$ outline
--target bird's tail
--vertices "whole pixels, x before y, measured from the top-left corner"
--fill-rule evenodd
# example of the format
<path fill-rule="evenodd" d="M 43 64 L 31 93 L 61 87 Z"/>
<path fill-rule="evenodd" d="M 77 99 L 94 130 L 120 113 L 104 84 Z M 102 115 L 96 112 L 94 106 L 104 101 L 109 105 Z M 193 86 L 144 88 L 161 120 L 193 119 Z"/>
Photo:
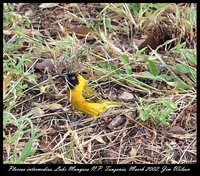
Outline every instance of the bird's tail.
<path fill-rule="evenodd" d="M 105 101 L 102 103 L 106 104 L 106 105 L 108 108 L 122 106 L 127 104 L 120 102 L 119 102 Z"/>
<path fill-rule="evenodd" d="M 112 107 L 124 106 L 129 107 L 134 107 L 134 101 L 133 103 L 129 102 L 126 103 L 122 102 L 118 102 L 106 101 L 106 100 L 102 103 L 105 103 L 109 108 Z"/>

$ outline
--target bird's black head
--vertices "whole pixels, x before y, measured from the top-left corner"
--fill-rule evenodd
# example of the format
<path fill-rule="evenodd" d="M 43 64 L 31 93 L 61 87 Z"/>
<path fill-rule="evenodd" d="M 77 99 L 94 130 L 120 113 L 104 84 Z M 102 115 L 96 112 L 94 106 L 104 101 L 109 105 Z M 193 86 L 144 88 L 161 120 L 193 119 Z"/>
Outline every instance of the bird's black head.
<path fill-rule="evenodd" d="M 78 74 L 76 73 L 67 73 L 69 74 L 65 73 L 63 73 L 60 75 L 62 78 L 66 78 L 68 82 L 70 89 L 72 89 L 77 86 L 79 82 L 78 79 Z"/>

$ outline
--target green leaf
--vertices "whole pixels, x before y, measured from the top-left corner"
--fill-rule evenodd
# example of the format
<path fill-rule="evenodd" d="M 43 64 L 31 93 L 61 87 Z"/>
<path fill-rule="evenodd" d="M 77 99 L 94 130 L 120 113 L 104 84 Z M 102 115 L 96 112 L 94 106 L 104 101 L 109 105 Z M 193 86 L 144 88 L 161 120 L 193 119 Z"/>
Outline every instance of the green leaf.
<path fill-rule="evenodd" d="M 107 18 L 106 20 L 105 18 L 105 22 L 107 29 L 111 32 L 113 32 L 114 31 L 111 24 L 111 19 Z"/>
<path fill-rule="evenodd" d="M 175 103 L 171 102 L 170 102 L 169 106 L 170 104 L 170 108 L 175 109 L 177 108 L 177 105 Z"/>
<path fill-rule="evenodd" d="M 146 113 L 144 109 L 142 109 L 141 108 L 139 117 L 142 121 L 146 121 L 149 117 L 147 113 Z"/>
<path fill-rule="evenodd" d="M 102 26 L 102 22 L 97 22 L 95 25 L 96 30 L 97 29 Z"/>
<path fill-rule="evenodd" d="M 19 161 L 25 161 L 28 156 L 30 156 L 30 155 L 32 152 L 32 148 L 34 140 L 38 138 L 46 132 L 43 132 L 42 130 L 42 132 L 36 135 L 33 135 L 29 140 L 25 146 L 19 159 Z"/>
<path fill-rule="evenodd" d="M 124 54 L 125 55 L 122 55 L 121 59 L 123 63 L 126 70 L 126 73 L 130 75 L 131 74 L 133 73 L 131 68 L 129 64 L 130 63 L 129 58 L 128 56 Z"/>
<path fill-rule="evenodd" d="M 98 65 L 102 68 L 108 71 L 113 71 L 114 74 L 116 74 L 120 75 L 121 73 L 117 67 L 113 64 L 103 63 L 99 63 Z"/>
<path fill-rule="evenodd" d="M 123 31 L 125 34 L 129 34 L 129 28 L 127 27 L 126 26 L 123 30 Z"/>
<path fill-rule="evenodd" d="M 182 64 L 176 64 L 175 66 L 177 71 L 181 72 L 182 73 L 190 73 L 190 69 L 189 66 Z"/>
<path fill-rule="evenodd" d="M 150 71 L 154 76 L 158 76 L 160 72 L 157 66 L 154 61 L 148 59 L 148 64 Z"/>
<path fill-rule="evenodd" d="M 26 159 L 29 155 L 31 151 L 31 149 L 34 141 L 32 138 L 30 139 L 29 140 L 25 146 L 22 152 L 22 154 L 19 159 L 21 161 L 25 161 Z"/>
<path fill-rule="evenodd" d="M 191 74 L 194 75 L 192 76 L 196 78 L 197 71 L 192 69 L 191 70 Z"/>
<path fill-rule="evenodd" d="M 183 82 L 167 82 L 168 85 L 178 88 L 185 90 L 187 90 L 191 88 L 192 87 Z"/>
<path fill-rule="evenodd" d="M 172 74 L 168 75 L 164 74 L 162 74 L 158 76 L 161 77 L 161 78 L 167 80 L 165 81 L 170 81 L 174 79 L 176 77 Z"/>
<path fill-rule="evenodd" d="M 27 77 L 31 83 L 36 84 L 37 84 L 36 77 L 35 75 L 28 75 Z"/>
<path fill-rule="evenodd" d="M 160 116 L 160 120 L 163 125 L 167 125 L 170 124 L 166 121 L 168 121 L 168 116 L 173 110 L 170 108 L 168 108 L 166 109 L 162 112 Z"/>
<path fill-rule="evenodd" d="M 141 49 L 136 52 L 135 57 L 135 58 L 139 58 L 144 51 L 145 51 L 147 47 L 145 47 Z"/>
<path fill-rule="evenodd" d="M 161 103 L 165 106 L 170 107 L 168 108 L 176 109 L 177 108 L 176 104 L 175 104 L 171 101 L 163 99 L 161 99 L 160 102 Z"/>
<path fill-rule="evenodd" d="M 183 82 L 178 82 L 176 87 L 182 89 L 186 90 L 191 88 L 192 87 L 187 84 Z"/>
<path fill-rule="evenodd" d="M 166 117 L 173 111 L 171 108 L 168 108 L 164 110 L 162 114 Z"/>
<path fill-rule="evenodd" d="M 194 64 L 196 65 L 197 63 L 197 58 L 194 54 L 188 53 L 186 53 L 187 58 L 189 62 L 189 63 Z"/>
<path fill-rule="evenodd" d="M 186 42 L 184 42 L 179 44 L 178 44 L 174 47 L 169 50 L 172 52 L 179 53 L 183 52 L 181 51 L 183 47 L 184 48 L 186 44 Z"/>

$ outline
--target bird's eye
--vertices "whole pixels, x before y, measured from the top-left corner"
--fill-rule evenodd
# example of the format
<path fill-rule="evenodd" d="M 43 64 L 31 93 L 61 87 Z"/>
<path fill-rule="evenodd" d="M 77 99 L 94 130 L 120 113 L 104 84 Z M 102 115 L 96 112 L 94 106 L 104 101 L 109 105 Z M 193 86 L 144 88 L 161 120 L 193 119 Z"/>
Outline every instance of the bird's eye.
<path fill-rule="evenodd" d="M 73 77 L 71 77 L 71 80 L 75 80 L 76 79 L 73 75 Z"/>

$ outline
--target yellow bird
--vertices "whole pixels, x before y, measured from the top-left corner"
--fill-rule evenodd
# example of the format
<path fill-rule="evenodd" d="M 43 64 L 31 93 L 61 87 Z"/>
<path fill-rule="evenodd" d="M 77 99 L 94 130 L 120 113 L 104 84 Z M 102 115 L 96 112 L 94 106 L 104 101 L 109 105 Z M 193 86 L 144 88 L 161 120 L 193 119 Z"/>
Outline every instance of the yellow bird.
<path fill-rule="evenodd" d="M 87 86 L 86 81 L 84 78 L 84 77 L 79 74 L 75 73 L 70 73 L 68 74 L 64 73 L 60 75 L 60 76 L 67 79 L 67 80 L 69 87 L 67 90 L 67 95 L 69 99 L 71 104 L 78 110 L 92 116 L 95 119 L 103 112 L 107 110 L 112 107 L 116 107 L 120 106 L 125 105 L 124 103 L 120 102 L 116 102 L 105 100 L 100 97 L 95 90 Z"/>

